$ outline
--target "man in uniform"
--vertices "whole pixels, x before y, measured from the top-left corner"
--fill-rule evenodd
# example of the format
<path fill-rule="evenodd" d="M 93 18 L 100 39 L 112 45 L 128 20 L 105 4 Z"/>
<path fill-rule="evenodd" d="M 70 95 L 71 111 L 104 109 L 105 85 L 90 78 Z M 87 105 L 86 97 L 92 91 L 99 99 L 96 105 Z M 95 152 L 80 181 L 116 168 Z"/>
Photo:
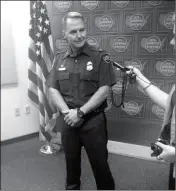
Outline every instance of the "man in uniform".
<path fill-rule="evenodd" d="M 63 33 L 69 44 L 69 48 L 64 52 L 58 53 L 55 58 L 51 72 L 45 84 L 50 87 L 50 90 L 53 101 L 61 113 L 57 126 L 61 128 L 61 137 L 65 155 L 66 163 L 66 189 L 80 189 L 81 163 L 81 147 L 84 146 L 88 156 L 94 175 L 96 181 L 97 189 L 104 190 L 115 190 L 115 185 L 108 163 L 107 139 L 106 118 L 103 110 L 107 107 L 106 100 L 111 86 L 115 84 L 116 80 L 108 54 L 101 50 L 94 48 L 87 44 L 86 39 L 86 30 L 84 20 L 81 14 L 77 12 L 69 12 L 63 19 Z"/>

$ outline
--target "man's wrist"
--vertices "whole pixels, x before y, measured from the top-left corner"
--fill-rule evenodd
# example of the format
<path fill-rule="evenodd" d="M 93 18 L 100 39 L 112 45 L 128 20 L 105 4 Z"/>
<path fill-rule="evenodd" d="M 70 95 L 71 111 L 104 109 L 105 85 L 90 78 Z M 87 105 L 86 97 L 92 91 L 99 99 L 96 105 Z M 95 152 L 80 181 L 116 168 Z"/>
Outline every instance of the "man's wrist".
<path fill-rule="evenodd" d="M 60 112 L 64 115 L 68 114 L 69 113 L 69 109 L 65 110 L 63 110 Z"/>
<path fill-rule="evenodd" d="M 83 118 L 85 114 L 80 108 L 77 108 L 77 116 L 82 119 L 83 119 Z"/>

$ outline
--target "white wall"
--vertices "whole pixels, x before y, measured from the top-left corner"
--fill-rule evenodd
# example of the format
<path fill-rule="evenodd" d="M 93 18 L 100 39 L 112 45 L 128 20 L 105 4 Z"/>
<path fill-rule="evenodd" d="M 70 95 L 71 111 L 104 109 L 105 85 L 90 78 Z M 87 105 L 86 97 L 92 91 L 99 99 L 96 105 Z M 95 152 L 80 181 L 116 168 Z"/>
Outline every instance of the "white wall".
<path fill-rule="evenodd" d="M 39 119 L 38 110 L 33 106 L 28 98 L 27 90 L 28 86 L 28 35 L 30 12 L 29 1 L 1 1 L 1 9 L 4 11 L 1 11 L 1 18 L 5 17 L 9 19 L 10 16 L 12 27 L 12 32 L 14 41 L 15 55 L 15 59 L 14 63 L 16 63 L 17 71 L 17 81 L 18 81 L 17 85 L 13 85 L 1 86 L 1 141 L 2 141 L 36 132 L 38 132 L 39 124 Z M 25 112 L 25 105 L 30 104 L 31 113 L 27 115 Z M 20 116 L 16 117 L 15 114 L 15 109 L 17 106 L 20 110 Z M 9 56 L 7 49 L 6 55 Z"/>

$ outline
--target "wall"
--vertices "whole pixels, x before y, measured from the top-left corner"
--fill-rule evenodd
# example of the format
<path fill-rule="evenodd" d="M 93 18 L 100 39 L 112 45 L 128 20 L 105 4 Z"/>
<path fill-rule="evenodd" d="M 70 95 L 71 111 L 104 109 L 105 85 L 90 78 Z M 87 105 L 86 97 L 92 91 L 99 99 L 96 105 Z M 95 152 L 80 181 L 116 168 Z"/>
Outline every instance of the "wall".
<path fill-rule="evenodd" d="M 1 86 L 1 141 L 2 141 L 36 132 L 38 132 L 39 122 L 39 118 L 37 109 L 32 105 L 31 106 L 27 96 L 28 78 L 28 41 L 29 17 L 30 19 L 29 10 L 29 1 L 13 1 L 15 2 L 9 1 L 1 1 L 1 9 L 6 9 L 6 11 L 3 11 L 3 16 L 1 13 L 1 18 L 9 17 L 11 14 L 12 31 L 14 43 L 15 58 L 14 63 L 16 63 L 17 77 L 17 85 L 13 85 Z M 25 113 L 25 105 L 30 104 L 31 113 L 27 115 Z M 16 117 L 15 114 L 15 108 L 20 108 L 20 116 Z M 7 49 L 6 56 L 9 56 Z"/>
<path fill-rule="evenodd" d="M 56 52 L 63 49 L 67 48 L 68 44 L 63 38 L 61 20 L 65 13 L 71 11 L 77 11 L 81 12 L 86 20 L 88 35 L 87 42 L 105 50 L 110 54 L 112 60 L 117 61 L 122 61 L 122 64 L 127 65 L 133 65 L 139 69 L 153 82 L 164 91 L 169 92 L 173 83 L 175 83 L 175 58 L 173 48 L 169 43 L 172 37 L 172 26 L 171 18 L 175 9 L 175 1 L 159 1 L 53 1 L 47 2 L 48 10 L 50 18 Z M 124 101 L 125 107 L 117 108 L 113 106 L 107 113 L 108 123 L 109 139 L 112 140 L 137 144 L 147 145 L 155 140 L 160 130 L 162 121 L 163 119 L 164 111 L 151 102 L 148 96 L 136 85 L 129 85 Z M 114 97 L 117 104 L 120 103 L 121 93 L 122 74 L 118 72 L 114 69 L 117 79 L 117 84 L 114 88 Z"/>
<path fill-rule="evenodd" d="M 1 85 L 12 84 L 16 84 L 17 82 L 16 63 L 14 62 L 15 60 L 15 56 L 14 52 L 15 52 L 14 48 L 14 44 L 12 34 L 12 21 L 11 16 L 10 14 L 6 14 L 8 8 L 4 7 L 4 3 L 3 5 L 3 9 L 1 9 L 1 14 L 7 16 L 2 17 L 1 22 L 1 26 L 4 26 L 2 27 L 1 28 Z M 7 51 L 9 56 L 6 55 Z"/>

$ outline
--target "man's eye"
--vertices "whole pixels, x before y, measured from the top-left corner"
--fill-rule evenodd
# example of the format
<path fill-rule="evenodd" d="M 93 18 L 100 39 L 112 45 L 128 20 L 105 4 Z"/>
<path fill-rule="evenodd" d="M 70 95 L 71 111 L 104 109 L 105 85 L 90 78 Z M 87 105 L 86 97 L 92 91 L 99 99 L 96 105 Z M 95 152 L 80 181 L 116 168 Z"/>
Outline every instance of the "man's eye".
<path fill-rule="evenodd" d="M 75 34 L 77 32 L 75 31 L 70 31 L 70 34 Z"/>
<path fill-rule="evenodd" d="M 86 30 L 84 29 L 80 29 L 80 32 L 84 32 Z"/>

